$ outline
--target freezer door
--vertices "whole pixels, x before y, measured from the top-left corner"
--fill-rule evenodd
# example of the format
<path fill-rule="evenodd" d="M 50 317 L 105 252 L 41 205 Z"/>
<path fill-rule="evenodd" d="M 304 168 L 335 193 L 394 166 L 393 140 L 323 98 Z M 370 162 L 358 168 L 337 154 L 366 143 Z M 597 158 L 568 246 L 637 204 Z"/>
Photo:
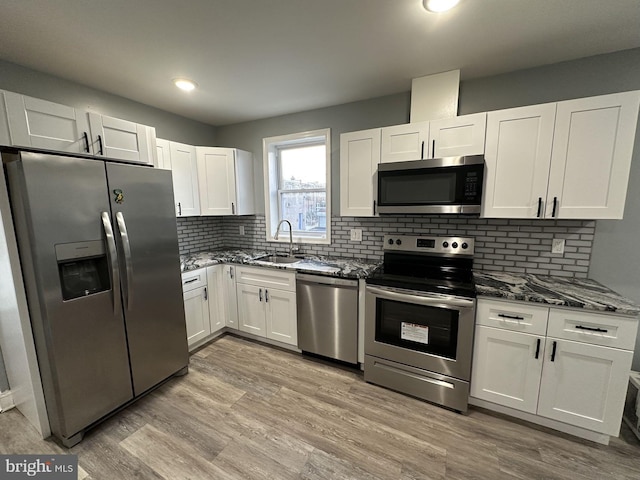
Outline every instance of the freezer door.
<path fill-rule="evenodd" d="M 121 265 L 123 301 L 134 389 L 137 396 L 188 365 L 188 354 L 180 268 L 176 220 L 174 210 L 171 172 L 142 166 L 107 163 L 107 177 Z"/>
<path fill-rule="evenodd" d="M 23 152 L 7 167 L 13 211 L 38 358 L 52 431 L 60 438 L 68 438 L 133 398 L 123 315 L 121 307 L 115 246 L 110 237 L 109 202 L 104 162 L 93 160 Z"/>

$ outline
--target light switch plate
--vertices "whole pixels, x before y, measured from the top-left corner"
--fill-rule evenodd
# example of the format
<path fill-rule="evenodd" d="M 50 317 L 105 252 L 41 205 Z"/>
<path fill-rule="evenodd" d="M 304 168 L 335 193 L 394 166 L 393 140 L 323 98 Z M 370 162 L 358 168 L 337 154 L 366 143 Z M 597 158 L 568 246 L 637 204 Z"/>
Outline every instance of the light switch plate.
<path fill-rule="evenodd" d="M 239 228 L 239 235 L 245 235 L 245 227 L 242 225 L 240 225 Z"/>
<path fill-rule="evenodd" d="M 350 232 L 350 240 L 353 241 L 362 241 L 362 229 L 351 229 Z"/>
<path fill-rule="evenodd" d="M 556 254 L 562 254 L 564 253 L 565 243 L 565 239 L 554 238 L 552 241 L 552 248 L 551 253 Z"/>

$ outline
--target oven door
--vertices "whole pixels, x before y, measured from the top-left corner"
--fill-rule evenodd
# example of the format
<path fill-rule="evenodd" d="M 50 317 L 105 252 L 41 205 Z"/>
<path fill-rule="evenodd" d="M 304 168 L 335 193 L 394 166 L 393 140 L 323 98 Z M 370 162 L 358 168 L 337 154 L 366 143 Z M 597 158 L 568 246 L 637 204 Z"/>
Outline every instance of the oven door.
<path fill-rule="evenodd" d="M 365 307 L 365 353 L 370 355 L 468 381 L 470 376 L 474 328 L 475 306 L 475 299 L 426 293 L 388 287 L 367 285 Z"/>

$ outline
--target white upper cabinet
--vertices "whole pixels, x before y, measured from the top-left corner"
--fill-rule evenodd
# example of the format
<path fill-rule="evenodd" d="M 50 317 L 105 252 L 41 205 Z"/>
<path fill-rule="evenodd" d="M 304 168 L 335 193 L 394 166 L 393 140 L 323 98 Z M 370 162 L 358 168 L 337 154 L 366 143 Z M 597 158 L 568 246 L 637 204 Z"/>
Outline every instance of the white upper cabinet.
<path fill-rule="evenodd" d="M 171 170 L 170 147 L 170 141 L 158 138 L 156 140 L 156 153 L 154 167 L 161 169 Z"/>
<path fill-rule="evenodd" d="M 485 178 L 482 217 L 528 218 L 543 217 L 549 173 L 556 107 L 553 103 L 489 112 L 487 116 L 487 130 L 485 154 Z"/>
<path fill-rule="evenodd" d="M 71 107 L 50 102 L 10 92 L 4 92 L 12 145 L 58 151 L 89 154 L 94 153 L 91 146 L 88 116 L 86 112 L 77 110 Z"/>
<path fill-rule="evenodd" d="M 445 157 L 483 154 L 485 149 L 486 113 L 473 114 L 424 122 L 413 123 L 382 128 L 382 142 L 381 163 L 385 163 Z"/>
<path fill-rule="evenodd" d="M 380 161 L 381 135 L 381 128 L 341 134 L 340 139 L 340 216 L 370 217 L 375 215 L 375 204 L 377 193 L 377 167 Z"/>
<path fill-rule="evenodd" d="M 487 113 L 481 113 L 431 121 L 429 130 L 431 158 L 438 158 L 455 156 L 476 155 L 484 154 L 485 148 L 486 119 Z"/>
<path fill-rule="evenodd" d="M 640 91 L 616 94 L 559 102 L 557 110 L 547 197 L 547 208 L 545 214 L 546 218 L 621 219 L 623 215 L 640 102 Z"/>
<path fill-rule="evenodd" d="M 4 91 L 0 90 L 0 145 L 11 145 L 11 139 L 9 125 L 9 118 L 7 108 L 7 102 L 6 98 L 9 93 Z"/>
<path fill-rule="evenodd" d="M 505 110 L 487 113 L 486 168 L 483 208 L 483 217 L 601 219 L 621 219 L 623 214 L 640 102 L 640 91 L 629 92 Z"/>
<path fill-rule="evenodd" d="M 197 166 L 201 215 L 246 215 L 255 213 L 253 175 L 253 158 L 252 153 L 236 149 L 217 147 L 197 147 Z"/>
<path fill-rule="evenodd" d="M 200 204 L 198 182 L 196 151 L 196 147 L 175 142 L 169 142 L 169 147 L 170 153 L 169 157 L 173 180 L 174 198 L 176 209 L 176 215 L 180 217 L 200 215 Z M 165 169 L 166 167 L 166 156 L 165 158 Z"/>
<path fill-rule="evenodd" d="M 415 160 L 426 158 L 431 158 L 431 153 L 429 150 L 429 122 L 418 122 L 382 128 L 381 153 L 381 163 L 386 163 Z"/>
<path fill-rule="evenodd" d="M 91 138 L 94 154 L 110 158 L 149 164 L 154 164 L 156 152 L 155 128 L 124 120 L 93 113 L 89 113 L 89 120 L 91 131 Z"/>

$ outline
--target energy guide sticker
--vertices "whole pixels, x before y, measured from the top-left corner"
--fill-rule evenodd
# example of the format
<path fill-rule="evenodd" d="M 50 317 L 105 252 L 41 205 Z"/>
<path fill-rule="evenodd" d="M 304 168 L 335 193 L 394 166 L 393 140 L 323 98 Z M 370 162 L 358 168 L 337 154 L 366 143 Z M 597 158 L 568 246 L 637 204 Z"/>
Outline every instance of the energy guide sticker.
<path fill-rule="evenodd" d="M 402 322 L 401 325 L 401 339 L 404 340 L 411 341 L 419 343 L 428 344 L 429 342 L 429 327 L 412 323 Z"/>

